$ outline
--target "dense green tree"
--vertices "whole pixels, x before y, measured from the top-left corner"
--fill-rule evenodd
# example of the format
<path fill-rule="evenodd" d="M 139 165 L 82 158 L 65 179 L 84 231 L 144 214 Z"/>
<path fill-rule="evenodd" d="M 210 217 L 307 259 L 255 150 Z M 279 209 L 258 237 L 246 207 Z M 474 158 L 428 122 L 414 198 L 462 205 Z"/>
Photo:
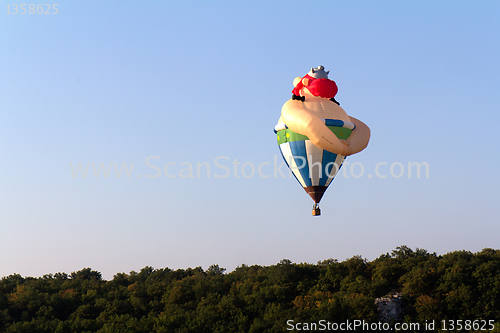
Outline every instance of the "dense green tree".
<path fill-rule="evenodd" d="M 103 280 L 101 274 L 88 268 L 69 274 L 63 273 L 49 274 L 39 278 L 23 277 L 17 274 L 0 279 L 0 332 L 182 332 L 283 332 L 286 328 L 286 321 L 313 322 L 324 320 L 335 322 L 357 319 L 373 322 L 379 320 L 374 300 L 389 293 L 399 292 L 403 294 L 404 320 L 408 322 L 423 322 L 427 320 L 455 320 L 467 318 L 498 321 L 500 317 L 500 250 L 487 249 L 477 253 L 458 251 L 439 256 L 422 249 L 413 250 L 405 245 L 370 262 L 357 255 L 342 262 L 334 259 L 327 259 L 316 264 L 296 263 L 284 258 L 278 264 L 265 267 L 241 265 L 229 273 L 215 263 L 205 271 L 200 267 L 174 270 L 168 268 L 156 269 L 147 265 L 138 272 L 118 273 L 109 281 Z"/>

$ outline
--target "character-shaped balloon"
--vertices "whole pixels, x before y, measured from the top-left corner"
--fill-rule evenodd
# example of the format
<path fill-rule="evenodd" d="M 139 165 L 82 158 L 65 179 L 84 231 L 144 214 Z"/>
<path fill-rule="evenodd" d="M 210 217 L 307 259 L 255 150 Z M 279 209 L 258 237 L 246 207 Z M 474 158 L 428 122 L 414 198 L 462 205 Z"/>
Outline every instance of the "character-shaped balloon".
<path fill-rule="evenodd" d="M 293 97 L 283 105 L 280 118 L 275 128 L 279 146 L 284 159 L 299 182 L 314 201 L 313 215 L 320 215 L 319 203 L 324 193 L 343 163 L 345 157 L 361 151 L 367 146 L 370 136 L 370 130 L 364 123 L 353 117 L 348 116 L 335 99 L 338 89 L 336 83 L 328 78 L 329 71 L 325 71 L 323 66 L 318 66 L 303 77 L 297 77 L 294 81 Z"/>

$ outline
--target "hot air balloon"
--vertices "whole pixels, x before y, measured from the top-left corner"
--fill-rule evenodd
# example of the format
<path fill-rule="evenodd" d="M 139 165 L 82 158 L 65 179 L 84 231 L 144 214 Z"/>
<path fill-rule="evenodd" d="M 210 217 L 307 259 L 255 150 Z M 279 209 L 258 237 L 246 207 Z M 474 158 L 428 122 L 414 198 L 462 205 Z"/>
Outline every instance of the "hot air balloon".
<path fill-rule="evenodd" d="M 320 215 L 319 203 L 323 195 L 342 165 L 345 157 L 361 151 L 367 146 L 370 136 L 370 130 L 364 123 L 353 117 L 349 117 L 334 98 L 338 90 L 335 82 L 328 79 L 329 71 L 325 71 L 323 66 L 314 67 L 305 77 L 297 77 L 294 81 L 293 97 L 284 104 L 279 121 L 274 130 L 277 136 L 278 145 L 283 158 L 299 183 L 314 201 L 312 212 L 314 216 Z"/>

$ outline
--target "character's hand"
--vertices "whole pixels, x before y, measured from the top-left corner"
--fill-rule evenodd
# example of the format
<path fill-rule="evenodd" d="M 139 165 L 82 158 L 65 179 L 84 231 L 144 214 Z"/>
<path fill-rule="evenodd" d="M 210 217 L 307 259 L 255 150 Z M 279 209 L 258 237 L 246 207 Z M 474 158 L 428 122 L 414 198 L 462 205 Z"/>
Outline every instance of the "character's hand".
<path fill-rule="evenodd" d="M 341 143 L 344 144 L 344 148 L 342 154 L 340 155 L 349 156 L 353 154 L 353 148 L 354 147 L 350 146 L 350 141 L 340 139 Z"/>
<path fill-rule="evenodd" d="M 363 150 L 368 144 L 370 137 L 370 130 L 366 124 L 355 118 L 351 116 L 350 118 L 352 122 L 357 126 L 352 132 L 348 139 L 350 143 L 349 148 L 349 153 L 352 154 L 357 153 Z"/>
<path fill-rule="evenodd" d="M 340 140 L 344 145 L 349 146 L 350 144 L 351 143 L 347 140 L 341 139 Z"/>

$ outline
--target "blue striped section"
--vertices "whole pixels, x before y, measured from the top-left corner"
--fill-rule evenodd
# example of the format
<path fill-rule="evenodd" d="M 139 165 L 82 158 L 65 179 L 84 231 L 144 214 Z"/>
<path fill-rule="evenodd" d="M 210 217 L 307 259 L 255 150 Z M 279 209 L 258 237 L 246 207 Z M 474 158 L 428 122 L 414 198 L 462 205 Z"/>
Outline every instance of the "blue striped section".
<path fill-rule="evenodd" d="M 344 121 L 335 119 L 325 119 L 325 124 L 326 126 L 330 126 L 343 127 L 344 125 Z"/>
<path fill-rule="evenodd" d="M 284 155 L 282 149 L 281 145 L 279 145 L 280 152 L 282 157 L 286 164 L 288 168 L 290 167 L 287 160 Z"/>
<path fill-rule="evenodd" d="M 354 129 L 356 125 L 350 122 L 345 122 L 341 120 L 335 119 L 325 119 L 325 125 L 328 126 L 343 127 L 351 129 Z"/>
<path fill-rule="evenodd" d="M 281 145 L 282 147 L 282 145 L 286 145 L 290 143 L 285 143 L 280 145 L 279 146 L 280 152 L 282 157 L 286 164 L 289 170 L 290 168 L 290 166 L 288 162 L 287 157 L 286 159 L 283 153 Z M 292 173 L 297 181 L 298 181 L 300 185 L 300 182 L 299 180 L 293 171 Z"/>
<path fill-rule="evenodd" d="M 306 186 L 312 186 L 311 179 L 309 173 L 309 169 L 307 152 L 304 139 L 299 141 L 289 142 L 291 151 L 294 157 L 297 167 L 303 167 L 299 169 L 300 173 L 305 182 Z M 303 160 L 296 157 L 301 155 L 305 159 Z"/>
<path fill-rule="evenodd" d="M 332 164 L 328 165 L 328 163 L 335 162 L 336 158 L 337 158 L 337 154 L 335 154 L 326 150 L 323 150 L 322 167 L 322 174 L 319 182 L 319 186 L 325 186 L 330 174 L 330 173 L 335 166 Z"/>

